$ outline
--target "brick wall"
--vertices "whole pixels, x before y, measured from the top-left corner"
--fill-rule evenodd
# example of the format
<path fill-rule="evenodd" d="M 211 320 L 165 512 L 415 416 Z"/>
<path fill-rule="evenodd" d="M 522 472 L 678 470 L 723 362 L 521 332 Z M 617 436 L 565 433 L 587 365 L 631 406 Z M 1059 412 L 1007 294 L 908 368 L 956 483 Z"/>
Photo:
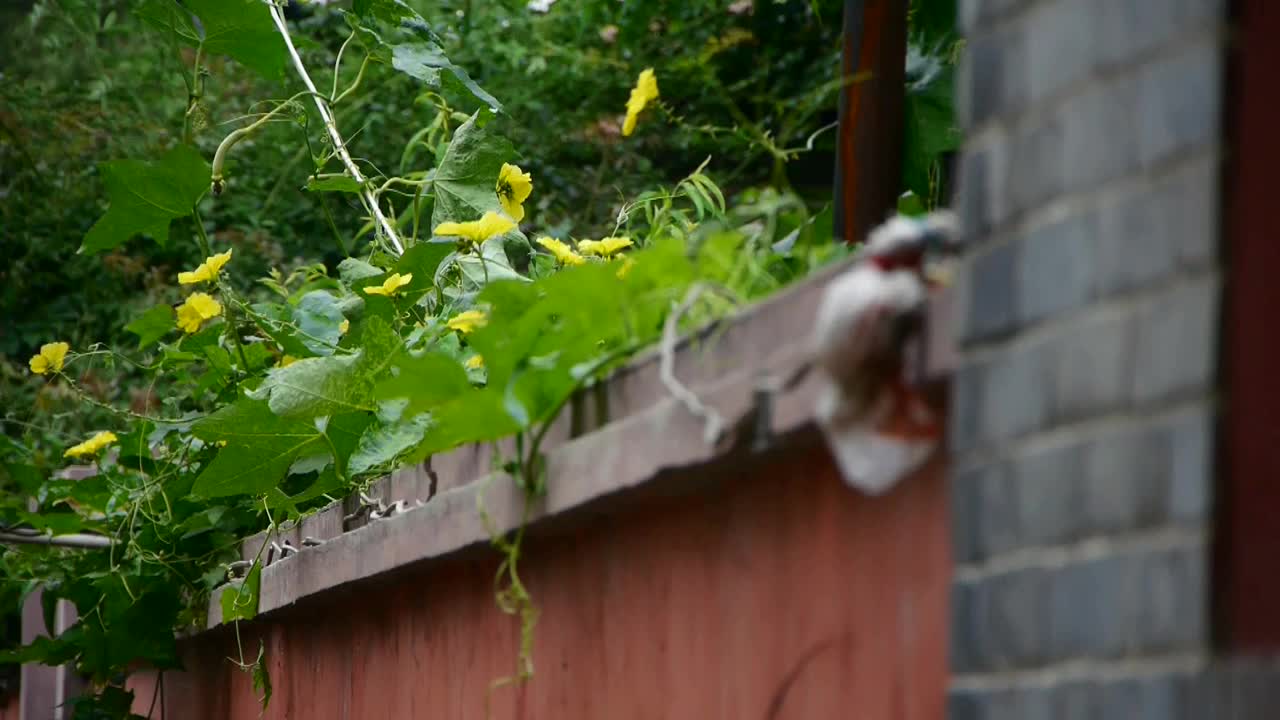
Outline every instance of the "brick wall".
<path fill-rule="evenodd" d="M 969 44 L 958 93 L 967 136 L 958 201 L 970 242 L 956 319 L 963 362 L 954 379 L 952 410 L 952 500 L 956 572 L 953 590 L 950 716 L 953 720 L 1010 719 L 1246 717 L 1246 706 L 1229 700 L 1251 673 L 1226 671 L 1211 662 L 1210 554 L 1219 291 L 1219 179 L 1226 0 L 961 0 L 961 23 Z"/>

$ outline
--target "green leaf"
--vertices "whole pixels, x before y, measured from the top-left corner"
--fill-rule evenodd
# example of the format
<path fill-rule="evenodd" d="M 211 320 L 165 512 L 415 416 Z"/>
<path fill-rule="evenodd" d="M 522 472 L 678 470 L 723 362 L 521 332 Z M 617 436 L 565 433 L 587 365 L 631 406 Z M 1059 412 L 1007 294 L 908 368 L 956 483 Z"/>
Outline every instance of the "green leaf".
<path fill-rule="evenodd" d="M 78 622 L 56 638 L 40 635 L 34 638 L 30 644 L 9 650 L 0 650 L 0 662 L 18 664 L 34 663 L 52 666 L 63 665 L 75 660 L 81 649 L 81 644 L 84 640 L 82 624 Z"/>
<path fill-rule="evenodd" d="M 273 692 L 272 684 L 265 660 L 265 644 L 261 639 L 259 652 L 251 671 L 252 683 L 255 692 L 261 693 L 260 702 L 264 714 L 269 705 Z"/>
<path fill-rule="evenodd" d="M 431 409 L 471 391 L 472 387 L 463 368 L 455 359 L 436 352 L 429 352 L 420 357 L 404 359 L 396 363 L 397 374 L 378 383 L 375 389 L 375 398 L 382 401 L 407 398 L 409 403 L 404 412 L 409 416 Z"/>
<path fill-rule="evenodd" d="M 267 336 L 274 340 L 284 353 L 296 357 L 306 357 L 311 354 L 308 346 L 304 343 L 291 324 L 292 316 L 292 310 L 289 306 L 271 303 L 259 303 L 251 306 L 252 310 L 258 315 L 257 320 L 259 326 Z"/>
<path fill-rule="evenodd" d="M 454 249 L 454 242 L 421 242 L 408 249 L 395 265 L 394 270 L 402 275 L 412 273 L 415 279 L 414 288 L 406 288 L 402 293 L 407 303 L 414 303 L 425 294 L 433 290 L 434 286 L 432 281 L 441 263 Z M 422 279 L 426 282 L 418 282 L 418 278 Z"/>
<path fill-rule="evenodd" d="M 303 295 L 293 313 L 293 321 L 300 331 L 299 339 L 313 354 L 323 356 L 332 355 L 342 335 L 341 324 L 345 318 L 335 297 L 327 291 L 316 290 Z"/>
<path fill-rule="evenodd" d="M 346 258 L 339 263 L 338 267 L 339 275 L 343 282 L 350 284 L 362 279 L 378 276 L 384 274 L 383 270 L 364 261 L 354 258 Z"/>
<path fill-rule="evenodd" d="M 194 436 L 209 443 L 227 443 L 196 479 L 191 493 L 201 497 L 216 497 L 241 494 L 258 494 L 275 487 L 285 475 L 295 459 L 300 455 L 324 448 L 324 441 L 320 432 L 312 423 L 280 417 L 272 412 L 266 403 L 245 398 L 224 407 L 192 425 L 191 431 Z"/>
<path fill-rule="evenodd" d="M 197 477 L 192 488 L 192 494 L 199 497 L 211 498 L 247 494 L 261 494 L 274 488 L 287 473 L 295 458 L 301 453 L 315 447 L 319 441 L 318 437 L 311 440 L 278 440 L 269 444 L 238 445 L 222 448 L 214 459 Z"/>
<path fill-rule="evenodd" d="M 37 494 L 45 479 L 45 475 L 41 470 L 34 466 L 22 463 L 10 462 L 0 464 L 0 489 L 5 491 L 0 493 L 0 497 L 10 498 Z M 13 493 L 13 488 L 17 489 L 20 493 Z"/>
<path fill-rule="evenodd" d="M 158 305 L 151 308 L 124 327 L 125 330 L 138 336 L 140 341 L 137 349 L 141 350 L 157 342 L 175 328 L 174 311 L 169 305 Z"/>
<path fill-rule="evenodd" d="M 255 562 L 243 581 L 238 584 L 230 586 L 221 594 L 220 601 L 222 613 L 222 620 L 224 624 L 239 620 L 252 620 L 258 613 L 261 578 L 261 563 Z"/>
<path fill-rule="evenodd" d="M 442 71 L 448 73 L 447 77 L 452 77 L 475 97 L 487 105 L 494 112 L 501 111 L 502 105 L 498 100 L 475 82 L 463 68 L 451 62 L 438 43 L 421 37 L 421 33 L 418 41 L 392 45 L 392 66 L 398 70 L 423 81 L 430 87 L 438 88 L 442 86 Z"/>
<path fill-rule="evenodd" d="M 418 14 L 402 0 L 354 0 L 352 10 L 355 14 L 363 18 L 371 18 L 395 24 L 404 19 L 410 19 L 419 18 Z"/>
<path fill-rule="evenodd" d="M 318 473 L 331 465 L 333 461 L 331 453 L 326 450 L 297 458 L 287 471 L 287 475 L 304 475 L 312 473 Z"/>
<path fill-rule="evenodd" d="M 258 389 L 247 394 L 250 398 L 267 401 L 272 412 L 285 417 L 316 417 L 357 411 L 373 412 L 372 397 L 374 384 L 404 350 L 399 337 L 386 321 L 375 317 L 365 321 L 359 343 L 360 351 L 354 355 L 301 359 L 286 367 L 272 369 Z"/>
<path fill-rule="evenodd" d="M 514 151 L 509 141 L 484 128 L 491 116 L 487 110 L 479 110 L 456 130 L 436 170 L 433 183 L 435 202 L 431 223 L 433 229 L 443 222 L 463 222 L 477 219 L 486 211 L 500 209 L 496 191 L 496 183 L 502 164 L 513 159 Z"/>
<path fill-rule="evenodd" d="M 500 439 L 520 430 L 519 425 L 505 412 L 502 392 L 487 388 L 482 390 L 476 389 L 432 411 L 431 416 L 432 423 L 421 443 L 402 460 L 407 463 L 419 460 L 429 455 L 463 445 Z"/>
<path fill-rule="evenodd" d="M 465 282 L 464 290 L 480 290 L 490 283 L 506 280 L 528 282 L 529 279 L 520 274 L 512 267 L 505 250 L 505 238 L 497 237 L 485 241 L 481 245 L 479 254 L 460 255 L 455 261 Z"/>
<path fill-rule="evenodd" d="M 287 494 L 282 488 L 273 488 L 264 495 L 265 502 L 272 508 L 286 508 L 293 512 L 298 513 L 297 505 L 326 495 L 346 495 L 350 489 L 337 475 L 333 468 L 327 468 L 307 487 L 292 495 Z"/>
<path fill-rule="evenodd" d="M 492 112 L 499 112 L 502 108 L 501 103 L 476 83 L 463 68 L 453 63 L 443 51 L 440 39 L 423 19 L 405 3 L 394 0 L 371 0 L 354 3 L 353 12 L 347 16 L 348 24 L 375 61 L 386 63 L 438 90 L 448 83 L 463 89 L 487 105 Z"/>
<path fill-rule="evenodd" d="M 373 411 L 372 407 L 363 403 L 356 381 L 356 369 L 360 359 L 359 354 L 301 359 L 285 367 L 272 369 L 258 389 L 247 394 L 251 398 L 268 401 L 271 411 L 285 417 L 312 417 L 358 411 Z"/>
<path fill-rule="evenodd" d="M 941 58 L 924 53 L 914 46 L 908 53 L 907 66 L 907 89 L 903 111 L 904 144 L 903 185 L 927 202 L 937 196 L 936 188 L 930 186 L 930 173 L 943 154 L 957 150 L 962 137 L 954 121 L 953 84 L 954 69 Z"/>
<path fill-rule="evenodd" d="M 427 429 L 432 421 L 429 414 L 423 413 L 385 425 L 381 425 L 368 429 L 361 438 L 358 447 L 350 459 L 350 473 L 355 474 L 362 473 L 391 462 L 398 456 L 421 442 Z"/>
<path fill-rule="evenodd" d="M 343 477 L 347 477 L 349 459 L 358 446 L 362 436 L 373 420 L 372 416 L 362 413 L 349 413 L 331 418 L 324 432 L 329 440 L 339 474 Z"/>
<path fill-rule="evenodd" d="M 186 5 L 200 18 L 204 31 L 203 47 L 206 53 L 226 55 L 270 80 L 279 76 L 287 60 L 287 50 L 272 18 L 266 3 L 261 0 L 186 0 Z"/>
<path fill-rule="evenodd" d="M 344 175 L 322 178 L 311 177 L 307 180 L 306 190 L 314 192 L 339 192 L 359 194 L 363 189 L 360 183 L 353 178 Z"/>
<path fill-rule="evenodd" d="M 81 531 L 86 526 L 77 514 L 63 512 L 47 512 L 45 513 L 21 513 L 22 522 L 37 530 L 46 531 L 53 535 L 62 535 Z"/>
<path fill-rule="evenodd" d="M 186 145 L 177 145 L 154 163 L 132 160 L 110 161 L 99 165 L 111 201 L 107 213 L 97 220 L 85 236 L 79 252 L 97 252 L 116 247 L 139 233 L 150 234 L 162 247 L 167 241 L 170 221 L 191 214 L 193 207 L 209 186 L 210 167 L 196 150 Z"/>
<path fill-rule="evenodd" d="M 175 34 L 182 42 L 193 46 L 199 43 L 200 35 L 192 20 L 191 13 L 181 7 L 173 0 L 142 0 L 131 12 L 144 22 L 162 32 Z"/>

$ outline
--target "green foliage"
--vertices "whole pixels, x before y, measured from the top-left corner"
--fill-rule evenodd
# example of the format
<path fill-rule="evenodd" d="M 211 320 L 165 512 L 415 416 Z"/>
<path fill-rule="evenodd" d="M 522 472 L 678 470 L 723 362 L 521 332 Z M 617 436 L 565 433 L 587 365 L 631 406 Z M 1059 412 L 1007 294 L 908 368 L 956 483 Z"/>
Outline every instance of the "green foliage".
<path fill-rule="evenodd" d="M 261 563 L 255 562 L 243 581 L 231 587 L 220 596 L 220 608 L 224 622 L 233 622 L 237 620 L 250 620 L 257 616 L 261 581 Z"/>
<path fill-rule="evenodd" d="M 433 228 L 441 223 L 471 220 L 480 216 L 486 211 L 499 209 L 499 204 L 493 185 L 503 163 L 513 158 L 514 152 L 510 142 L 485 129 L 491 117 L 485 111 L 478 111 L 457 129 L 433 175 L 432 186 L 435 194 L 434 207 L 431 224 Z"/>
<path fill-rule="evenodd" d="M 209 164 L 191 146 L 177 145 L 153 164 L 132 159 L 103 163 L 101 170 L 111 202 L 109 210 L 87 231 L 80 252 L 97 252 L 117 247 L 139 233 L 147 234 L 162 246 L 168 242 L 170 221 L 190 215 L 194 206 L 207 188 L 204 178 L 209 172 Z"/>
<path fill-rule="evenodd" d="M 806 201 L 804 173 L 805 154 L 831 140 L 817 130 L 835 114 L 838 2 L 755 3 L 754 14 L 726 13 L 720 2 L 559 3 L 542 16 L 517 3 L 433 3 L 419 12 L 406 0 L 354 0 L 350 12 L 321 6 L 293 25 L 296 45 L 336 123 L 332 129 L 292 78 L 293 67 L 267 4 L 249 0 L 144 0 L 127 13 L 105 0 L 39 2 L 31 28 L 69 27 L 42 40 L 90 43 L 69 66 L 24 73 L 16 89 L 1 84 L 0 165 L 10 197 L 0 215 L 14 259 L 0 283 L 7 308 L 35 306 L 29 324 L 9 320 L 0 335 L 0 391 L 32 409 L 7 416 L 9 436 L 0 436 L 0 526 L 101 534 L 116 542 L 109 552 L 33 547 L 0 549 L 0 600 L 15 605 L 33 588 L 76 604 L 81 619 L 67 633 L 14 650 L 11 660 L 72 663 L 92 678 L 96 693 L 75 706 L 84 717 L 127 717 L 130 698 L 120 681 L 134 667 L 176 667 L 175 630 L 198 625 L 243 536 L 299 518 L 401 466 L 462 445 L 514 436 L 520 451 L 505 466 L 532 495 L 544 489 L 539 444 L 572 393 L 599 380 L 658 338 L 670 309 L 700 283 L 716 286 L 685 314 L 685 329 L 722 316 L 847 252 L 830 244 L 831 209 Z M 954 147 L 947 75 L 952 56 L 918 52 L 921 71 L 910 75 L 905 183 L 921 206 L 938 198 L 938 157 Z M 502 209 L 495 187 L 503 163 L 523 163 L 535 180 L 524 227 L 472 241 L 434 236 L 441 222 L 470 222 Z M 521 534 L 493 542 L 504 555 L 499 605 L 523 619 L 521 672 L 528 675 L 533 609 L 516 570 Z M 617 124 L 637 71 L 655 66 L 663 92 L 630 139 L 618 137 Z M 254 562 L 245 579 L 220 596 L 224 620 L 250 620 L 257 612 L 262 562 Z M 64 451 L 97 430 L 115 434 L 111 448 L 92 457 L 92 478 L 63 479 Z M 591 237 L 627 238 L 619 247 L 568 265 L 527 238 L 546 234 L 585 254 Z M 31 379 L 25 358 L 56 338 L 71 342 L 64 367 Z M 176 274 L 231 248 L 231 262 L 194 286 L 175 285 Z M 262 648 L 237 660 L 267 704 L 272 689 Z M 919 47 L 943 47 L 931 15 L 912 16 Z M 86 139 L 65 127 L 93 122 L 105 136 Z M 192 322 L 194 292 L 209 296 Z M 350 164 L 336 150 L 333 133 L 354 158 Z M 137 42 L 139 22 L 156 42 Z"/>
<path fill-rule="evenodd" d="M 441 40 L 413 9 L 398 0 L 375 0 L 367 2 L 354 2 L 352 14 L 347 21 L 373 60 L 390 65 L 395 69 L 421 81 L 434 90 L 445 90 L 445 78 L 451 79 L 495 112 L 502 110 L 501 103 L 477 84 L 463 68 L 451 62 L 441 47 Z M 403 37 L 398 41 L 383 39 L 389 33 Z M 383 23 L 393 24 L 391 29 L 383 28 Z"/>
<path fill-rule="evenodd" d="M 273 29 L 267 4 L 254 0 L 185 0 L 185 5 L 201 20 L 204 32 L 200 45 L 209 53 L 226 55 L 267 77 L 278 76 L 286 61 L 286 51 L 280 35 Z"/>

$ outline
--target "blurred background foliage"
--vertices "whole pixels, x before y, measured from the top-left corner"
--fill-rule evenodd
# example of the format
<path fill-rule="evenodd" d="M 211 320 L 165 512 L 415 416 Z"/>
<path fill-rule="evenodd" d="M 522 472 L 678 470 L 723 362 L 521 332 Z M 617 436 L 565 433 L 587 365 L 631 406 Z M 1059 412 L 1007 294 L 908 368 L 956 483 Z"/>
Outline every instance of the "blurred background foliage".
<path fill-rule="evenodd" d="M 659 185 L 671 186 L 709 157 L 708 173 L 741 205 L 801 201 L 812 214 L 831 202 L 843 1 L 839 0 L 406 0 L 431 22 L 450 58 L 504 104 L 503 131 L 523 153 L 518 162 L 536 178 L 530 219 L 556 234 L 593 237 L 611 229 L 623 202 Z M 297 90 L 291 75 L 264 77 L 219 56 L 206 57 L 207 74 L 194 90 L 184 75 L 195 55 L 146 23 L 148 0 L 19 0 L 0 4 L 0 292 L 0 419 L 6 434 L 76 436 L 99 421 L 54 384 L 32 383 L 25 361 L 43 342 L 127 344 L 122 326 L 156 302 L 177 301 L 176 272 L 200 261 L 188 222 L 174 222 L 171 241 L 139 237 L 104 255 L 77 255 L 82 236 L 108 205 L 97 164 L 108 159 L 151 159 L 181 140 L 185 114 L 193 141 L 207 158 L 242 118 Z M 202 202 L 203 221 L 219 246 L 232 245 L 250 276 L 322 262 L 332 270 L 364 223 L 353 200 L 335 193 L 308 193 L 304 187 L 324 144 L 320 127 L 287 121 L 273 124 L 237 146 L 228 164 L 231 187 L 222 197 Z M 945 158 L 958 141 L 951 114 L 951 69 L 960 46 L 953 37 L 954 0 L 912 0 L 903 189 L 915 191 L 906 207 L 935 205 L 943 193 Z M 372 64 L 359 89 L 338 108 L 338 120 L 361 164 L 390 172 L 431 166 L 444 107 L 470 114 L 479 103 L 466 93 L 424 92 L 422 84 L 384 65 Z M 289 9 L 304 56 L 322 88 L 333 80 L 329 69 L 348 31 L 339 2 L 294 2 Z M 623 144 L 619 131 L 629 88 L 645 66 L 657 70 L 663 102 Z M 81 379 L 103 399 L 146 411 L 162 388 L 126 387 L 129 375 L 116 372 Z M 352 81 L 362 53 L 349 48 L 342 83 Z M 189 114 L 187 94 L 199 95 Z"/>

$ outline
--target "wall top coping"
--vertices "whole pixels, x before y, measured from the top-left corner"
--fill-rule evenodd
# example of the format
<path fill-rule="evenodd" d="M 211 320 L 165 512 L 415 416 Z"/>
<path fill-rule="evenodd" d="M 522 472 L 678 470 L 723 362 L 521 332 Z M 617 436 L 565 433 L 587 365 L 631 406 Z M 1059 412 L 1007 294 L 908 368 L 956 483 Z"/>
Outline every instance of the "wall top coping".
<path fill-rule="evenodd" d="M 465 447 L 435 456 L 421 466 L 403 468 L 376 483 L 369 494 L 389 506 L 399 501 L 398 511 L 379 519 L 358 518 L 359 498 L 336 503 L 276 533 L 273 542 L 289 541 L 299 551 L 281 559 L 268 549 L 261 575 L 259 614 L 276 612 L 312 596 L 456 553 L 527 524 L 539 532 L 560 516 L 609 512 L 610 502 L 632 496 L 659 481 L 689 486 L 693 469 L 707 469 L 813 436 L 811 420 L 819 384 L 811 373 L 788 389 L 781 386 L 809 364 L 811 324 L 827 284 L 856 261 L 839 262 L 680 340 L 673 354 L 674 377 L 723 417 L 726 433 L 719 443 L 704 442 L 704 422 L 669 393 L 660 376 L 661 350 L 649 348 L 605 380 L 578 393 L 556 420 L 545 438 L 546 494 L 525 506 L 525 494 L 506 473 L 494 472 L 494 447 Z M 931 299 L 920 377 L 930 381 L 944 377 L 955 364 L 951 332 L 951 290 L 944 290 Z M 222 625 L 220 594 L 237 587 L 235 583 L 216 588 L 208 606 L 207 629 Z M 243 559 L 256 558 L 267 534 L 260 533 L 242 542 Z M 304 547 L 304 537 L 321 543 Z"/>

